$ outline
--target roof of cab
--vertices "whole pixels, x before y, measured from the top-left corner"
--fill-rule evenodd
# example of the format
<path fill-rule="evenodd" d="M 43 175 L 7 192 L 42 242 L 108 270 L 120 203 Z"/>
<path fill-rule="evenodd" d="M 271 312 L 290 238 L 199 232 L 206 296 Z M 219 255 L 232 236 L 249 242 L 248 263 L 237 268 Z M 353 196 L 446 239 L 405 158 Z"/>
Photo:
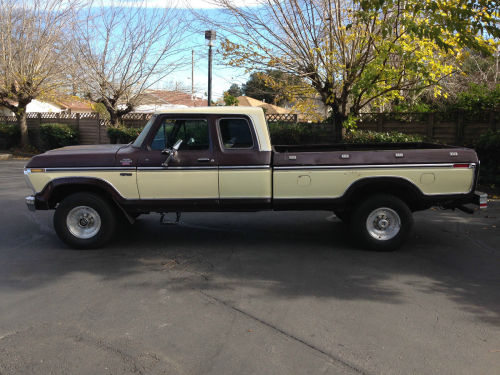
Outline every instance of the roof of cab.
<path fill-rule="evenodd" d="M 259 107 L 241 106 L 206 106 L 204 107 L 175 108 L 154 112 L 157 114 L 185 113 L 211 114 L 254 114 L 263 113 L 263 109 Z"/>

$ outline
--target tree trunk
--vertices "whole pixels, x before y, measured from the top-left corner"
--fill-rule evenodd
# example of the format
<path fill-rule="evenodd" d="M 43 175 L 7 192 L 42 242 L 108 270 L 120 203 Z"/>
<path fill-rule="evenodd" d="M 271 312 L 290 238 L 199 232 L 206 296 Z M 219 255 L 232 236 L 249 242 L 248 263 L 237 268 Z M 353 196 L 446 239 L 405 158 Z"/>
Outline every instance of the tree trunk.
<path fill-rule="evenodd" d="M 26 106 L 22 106 L 20 105 L 17 110 L 16 115 L 16 116 L 20 130 L 21 136 L 21 146 L 23 149 L 27 148 L 30 144 L 28 133 L 27 120 Z"/>
<path fill-rule="evenodd" d="M 343 137 L 343 124 L 346 119 L 347 121 L 347 117 L 345 114 L 341 112 L 338 104 L 334 102 L 334 103 L 330 104 L 331 112 L 329 119 L 329 121 L 333 124 L 334 128 L 334 141 L 337 142 L 341 142 Z"/>

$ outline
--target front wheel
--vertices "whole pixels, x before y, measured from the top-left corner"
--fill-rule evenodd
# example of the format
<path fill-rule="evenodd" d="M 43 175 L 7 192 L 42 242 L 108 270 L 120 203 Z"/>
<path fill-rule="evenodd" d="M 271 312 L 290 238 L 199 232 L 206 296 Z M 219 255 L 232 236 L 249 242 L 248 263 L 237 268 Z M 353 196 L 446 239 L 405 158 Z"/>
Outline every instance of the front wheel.
<path fill-rule="evenodd" d="M 413 225 L 413 217 L 411 212 L 406 203 L 393 195 L 379 194 L 370 197 L 356 207 L 351 218 L 351 231 L 353 236 L 358 239 L 362 246 L 369 249 L 379 251 L 391 251 L 396 249 L 402 245 L 411 232 Z"/>
<path fill-rule="evenodd" d="M 112 238 L 116 227 L 116 219 L 113 209 L 108 202 L 96 194 L 88 193 L 75 193 L 65 198 L 57 207 L 54 216 L 54 226 L 57 234 L 61 240 L 70 246 L 75 248 L 84 249 L 96 248 L 102 246 Z"/>

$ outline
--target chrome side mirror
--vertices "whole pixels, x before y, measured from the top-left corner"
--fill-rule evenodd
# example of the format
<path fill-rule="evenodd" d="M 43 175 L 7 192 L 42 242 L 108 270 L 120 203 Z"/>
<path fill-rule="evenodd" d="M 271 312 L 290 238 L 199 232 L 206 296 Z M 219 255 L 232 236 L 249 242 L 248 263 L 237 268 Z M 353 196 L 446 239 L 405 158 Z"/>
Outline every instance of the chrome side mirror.
<path fill-rule="evenodd" d="M 184 140 L 180 139 L 171 147 L 173 148 L 167 148 L 162 151 L 162 154 L 167 154 L 168 156 L 164 163 L 162 163 L 162 166 L 166 168 L 171 160 L 175 159 L 177 153 L 183 141 Z"/>

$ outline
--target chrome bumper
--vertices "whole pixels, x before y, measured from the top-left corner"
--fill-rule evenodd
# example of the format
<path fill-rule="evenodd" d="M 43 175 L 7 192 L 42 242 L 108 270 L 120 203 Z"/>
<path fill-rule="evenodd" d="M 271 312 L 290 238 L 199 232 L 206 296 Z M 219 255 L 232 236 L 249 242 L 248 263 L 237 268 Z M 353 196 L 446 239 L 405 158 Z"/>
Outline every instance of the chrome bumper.
<path fill-rule="evenodd" d="M 35 197 L 33 196 L 27 196 L 25 199 L 26 204 L 28 208 L 30 211 L 34 211 L 36 210 L 35 203 Z"/>
<path fill-rule="evenodd" d="M 479 191 L 475 191 L 474 194 L 474 196 L 475 204 L 479 205 L 480 209 L 484 209 L 487 208 L 487 204 L 488 198 L 487 194 Z"/>

